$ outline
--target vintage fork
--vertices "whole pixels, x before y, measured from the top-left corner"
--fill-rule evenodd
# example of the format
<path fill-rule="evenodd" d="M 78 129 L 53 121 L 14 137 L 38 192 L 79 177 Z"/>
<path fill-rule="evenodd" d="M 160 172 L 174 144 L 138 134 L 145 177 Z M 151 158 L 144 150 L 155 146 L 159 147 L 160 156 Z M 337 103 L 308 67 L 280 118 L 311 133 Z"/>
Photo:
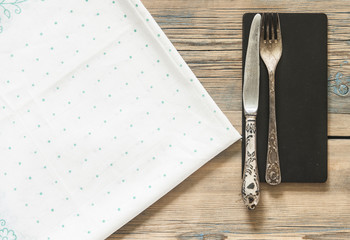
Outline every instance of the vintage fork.
<path fill-rule="evenodd" d="M 275 71 L 282 54 L 282 41 L 279 15 L 275 14 L 267 13 L 268 14 L 263 14 L 261 27 L 260 42 L 260 55 L 264 62 L 267 68 L 269 77 L 269 121 L 268 144 L 266 171 L 265 179 L 268 184 L 273 185 L 278 185 L 281 181 L 281 173 L 280 168 L 278 147 L 277 134 L 276 118 L 275 105 Z"/>

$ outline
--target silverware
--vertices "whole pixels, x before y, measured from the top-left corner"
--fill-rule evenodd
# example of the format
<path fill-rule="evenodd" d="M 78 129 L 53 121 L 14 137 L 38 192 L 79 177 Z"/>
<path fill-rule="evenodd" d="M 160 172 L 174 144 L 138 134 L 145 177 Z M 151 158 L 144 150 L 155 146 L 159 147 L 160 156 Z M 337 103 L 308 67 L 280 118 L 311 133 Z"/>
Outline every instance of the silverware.
<path fill-rule="evenodd" d="M 259 201 L 260 193 L 258 169 L 257 165 L 256 142 L 256 119 L 258 107 L 259 91 L 259 79 L 260 75 L 259 64 L 259 42 L 261 18 L 261 14 L 256 14 L 251 25 L 246 56 L 244 74 L 243 97 L 243 104 L 246 121 L 245 134 L 245 160 L 243 176 L 242 191 L 242 195 L 244 203 L 249 210 L 255 209 Z"/>
<path fill-rule="evenodd" d="M 268 147 L 266 169 L 266 173 L 265 178 L 267 183 L 271 185 L 278 185 L 281 181 L 281 173 L 280 168 L 278 148 L 277 131 L 276 121 L 275 104 L 275 71 L 282 54 L 282 42 L 280 25 L 279 14 L 263 14 L 261 27 L 260 40 L 260 55 L 264 62 L 267 68 L 269 77 L 269 122 L 268 143 Z"/>

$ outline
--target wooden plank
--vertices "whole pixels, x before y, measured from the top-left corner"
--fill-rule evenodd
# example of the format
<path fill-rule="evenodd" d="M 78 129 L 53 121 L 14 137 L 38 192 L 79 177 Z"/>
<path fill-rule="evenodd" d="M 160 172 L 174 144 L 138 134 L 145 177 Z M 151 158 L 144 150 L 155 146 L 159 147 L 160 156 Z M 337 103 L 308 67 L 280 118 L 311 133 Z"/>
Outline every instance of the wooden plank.
<path fill-rule="evenodd" d="M 328 128 L 328 136 L 341 136 L 343 137 L 350 136 L 350 129 L 349 125 L 350 121 L 350 115 L 348 114 L 328 114 L 328 123 L 329 121 Z"/>
<path fill-rule="evenodd" d="M 329 21 L 329 113 L 350 113 L 349 95 L 350 79 L 350 65 L 348 61 L 350 54 L 350 33 L 348 29 L 350 22 L 350 12 L 345 11 L 350 8 L 350 1 L 298 1 L 298 4 L 293 4 L 289 1 L 251 1 L 239 0 L 234 2 L 226 0 L 209 1 L 201 0 L 188 1 L 182 0 L 173 1 L 167 0 L 143 0 L 145 5 L 187 62 L 209 92 L 216 95 L 215 101 L 223 106 L 223 111 L 237 111 L 241 105 L 234 94 L 239 87 L 242 76 L 241 69 L 241 52 L 242 16 L 245 12 L 268 11 L 291 12 L 324 12 L 328 15 Z M 213 86 L 221 86 L 226 89 L 226 93 L 222 93 L 221 89 Z M 221 79 L 228 79 L 223 83 Z M 238 102 L 233 106 L 231 102 Z M 229 97 L 228 93 L 231 93 L 231 100 Z"/>
<path fill-rule="evenodd" d="M 350 206 L 348 202 L 350 195 L 350 187 L 349 182 L 350 170 L 349 166 L 350 158 L 350 140 L 329 140 L 329 177 L 327 182 L 323 184 L 282 184 L 274 187 L 262 184 L 262 194 L 260 203 L 257 209 L 249 212 L 243 205 L 240 193 L 241 182 L 240 173 L 241 162 L 240 142 L 235 144 L 219 155 L 158 201 L 110 237 L 108 240 L 117 239 L 178 239 L 182 240 L 219 239 L 252 239 L 252 233 L 255 239 L 350 239 Z"/>

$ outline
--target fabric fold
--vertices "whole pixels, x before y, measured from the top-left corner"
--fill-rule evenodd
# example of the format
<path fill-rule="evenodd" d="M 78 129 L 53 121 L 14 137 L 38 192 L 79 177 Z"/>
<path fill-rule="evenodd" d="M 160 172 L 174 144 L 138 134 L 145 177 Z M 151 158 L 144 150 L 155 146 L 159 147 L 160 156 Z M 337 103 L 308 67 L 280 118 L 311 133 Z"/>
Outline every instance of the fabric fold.
<path fill-rule="evenodd" d="M 139 0 L 111 1 L 86 0 L 82 1 L 55 0 L 49 1 L 34 0 L 18 2 L 22 10 L 20 14 L 15 14 L 2 25 L 0 59 L 3 69 L 0 82 L 0 236 L 13 240 L 53 239 L 104 239 L 160 198 L 215 156 L 241 137 L 212 99 L 166 36 Z"/>

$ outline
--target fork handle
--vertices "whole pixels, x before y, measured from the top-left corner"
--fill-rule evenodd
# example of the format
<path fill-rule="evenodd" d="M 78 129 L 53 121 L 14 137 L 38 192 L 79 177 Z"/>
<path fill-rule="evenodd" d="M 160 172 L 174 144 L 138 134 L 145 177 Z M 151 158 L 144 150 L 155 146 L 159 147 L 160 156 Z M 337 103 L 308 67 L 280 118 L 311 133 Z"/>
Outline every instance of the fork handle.
<path fill-rule="evenodd" d="M 268 184 L 272 185 L 276 185 L 280 184 L 281 180 L 281 175 L 279 157 L 278 147 L 277 132 L 276 120 L 275 101 L 275 71 L 269 71 L 269 121 L 268 144 L 267 159 L 266 168 L 266 172 L 265 179 Z"/>
<path fill-rule="evenodd" d="M 243 176 L 242 195 L 244 203 L 249 210 L 253 210 L 257 205 L 259 201 L 260 192 L 259 181 L 258 169 L 257 165 L 256 142 L 256 116 L 252 115 L 246 115 L 245 140 L 245 160 Z"/>

